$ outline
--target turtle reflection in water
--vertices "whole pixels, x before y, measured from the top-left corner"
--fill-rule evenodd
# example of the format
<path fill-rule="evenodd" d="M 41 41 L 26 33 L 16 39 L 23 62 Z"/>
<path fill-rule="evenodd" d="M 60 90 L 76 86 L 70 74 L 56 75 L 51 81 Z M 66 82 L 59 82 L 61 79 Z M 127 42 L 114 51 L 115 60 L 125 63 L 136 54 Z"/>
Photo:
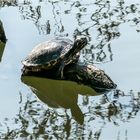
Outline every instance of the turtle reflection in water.
<path fill-rule="evenodd" d="M 82 38 L 77 38 L 74 42 L 74 44 L 71 40 L 67 39 L 63 39 L 59 38 L 44 42 L 38 45 L 34 48 L 24 61 L 21 62 L 25 65 L 25 69 L 27 72 L 30 71 L 36 72 L 37 71 L 42 71 L 52 69 L 56 67 L 58 67 L 57 73 L 59 77 L 63 78 L 63 70 L 65 66 L 72 63 L 77 62 L 80 55 L 79 56 L 79 52 L 87 43 L 87 39 L 84 37 L 80 37 Z"/>
<path fill-rule="evenodd" d="M 96 86 L 96 89 L 106 89 L 108 90 L 116 88 L 116 84 L 111 80 L 109 76 L 104 73 L 105 72 L 99 69 L 94 66 L 81 65 L 77 63 L 80 55 L 79 56 L 79 51 L 84 47 L 87 45 L 87 39 L 84 37 L 80 37 L 82 38 L 77 37 L 77 38 L 74 42 L 74 44 L 71 40 L 67 39 L 59 39 L 59 38 L 44 42 L 38 45 L 32 51 L 22 63 L 24 64 L 23 73 L 22 75 L 34 75 L 34 73 L 45 76 L 50 78 L 70 80 L 82 83 L 83 84 L 88 85 L 93 88 Z"/>
<path fill-rule="evenodd" d="M 21 79 L 23 83 L 30 87 L 34 94 L 44 103 L 53 108 L 61 108 L 70 109 L 73 117 L 79 124 L 83 124 L 84 120 L 84 115 L 78 105 L 78 95 L 87 95 L 91 96 L 100 95 L 99 93 L 95 92 L 92 88 L 78 84 L 76 82 L 61 80 L 62 81 L 58 80 L 50 79 L 38 77 L 28 76 L 23 76 Z"/>

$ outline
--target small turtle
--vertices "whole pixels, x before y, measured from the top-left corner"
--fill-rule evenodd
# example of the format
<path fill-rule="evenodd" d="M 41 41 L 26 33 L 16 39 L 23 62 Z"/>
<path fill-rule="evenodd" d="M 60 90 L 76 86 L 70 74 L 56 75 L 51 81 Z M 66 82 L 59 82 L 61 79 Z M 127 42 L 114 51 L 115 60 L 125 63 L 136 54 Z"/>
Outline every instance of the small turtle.
<path fill-rule="evenodd" d="M 80 57 L 79 52 L 80 50 L 87 45 L 87 39 L 84 37 L 79 38 L 79 36 L 74 42 L 74 43 L 69 39 L 58 38 L 45 42 L 41 43 L 34 48 L 24 61 L 22 61 L 23 64 L 25 69 L 27 69 L 32 72 L 43 71 L 45 70 L 49 70 L 57 66 L 58 68 L 57 72 L 59 77 L 63 78 L 63 70 L 65 66 L 69 64 L 74 63 L 77 61 L 78 61 L 79 55 Z"/>

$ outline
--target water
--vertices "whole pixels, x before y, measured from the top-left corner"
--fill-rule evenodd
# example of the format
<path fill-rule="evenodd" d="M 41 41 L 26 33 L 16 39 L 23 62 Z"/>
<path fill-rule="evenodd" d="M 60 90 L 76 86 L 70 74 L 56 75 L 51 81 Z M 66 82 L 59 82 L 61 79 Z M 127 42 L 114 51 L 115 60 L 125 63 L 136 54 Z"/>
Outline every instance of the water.
<path fill-rule="evenodd" d="M 8 40 L 3 48 L 0 49 L 1 58 L 0 67 L 0 138 L 17 139 L 25 138 L 32 139 L 101 139 L 105 140 L 120 139 L 140 139 L 139 130 L 139 119 L 140 115 L 139 110 L 140 106 L 139 93 L 140 89 L 139 85 L 140 79 L 139 54 L 140 50 L 139 45 L 140 30 L 139 19 L 140 6 L 137 0 L 133 1 L 127 0 L 123 1 L 123 0 L 111 2 L 106 0 L 102 1 L 73 1 L 69 0 L 53 1 L 44 0 L 40 1 L 31 1 L 15 0 L 11 1 L 1 0 L 0 18 L 3 23 L 6 36 Z M 95 63 L 96 66 L 104 70 L 118 86 L 118 90 L 116 92 L 112 91 L 105 96 L 99 94 L 89 87 L 76 84 L 77 83 L 62 81 L 52 81 L 48 79 L 33 77 L 21 79 L 21 72 L 22 66 L 21 62 L 36 44 L 50 39 L 56 36 L 67 37 L 73 40 L 78 35 L 83 35 L 87 37 L 89 42 L 89 45 L 81 51 L 80 61 L 83 63 L 91 64 Z"/>

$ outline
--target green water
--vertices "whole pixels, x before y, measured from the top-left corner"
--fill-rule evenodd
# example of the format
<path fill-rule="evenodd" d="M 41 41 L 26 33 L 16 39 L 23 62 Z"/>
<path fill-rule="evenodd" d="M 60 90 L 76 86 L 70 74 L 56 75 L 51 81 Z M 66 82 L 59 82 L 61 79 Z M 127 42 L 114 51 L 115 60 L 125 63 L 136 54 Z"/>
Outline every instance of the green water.
<path fill-rule="evenodd" d="M 130 1 L 131 0 L 107 1 L 92 0 L 83 1 L 61 0 L 59 1 L 55 0 L 51 1 L 47 0 L 10 0 L 0 0 L 0 18 L 3 23 L 4 28 L 7 39 L 5 46 L 0 44 L 0 130 L 0 138 L 3 139 L 48 139 L 99 139 L 103 140 L 140 139 L 139 130 L 140 126 L 139 122 L 140 96 L 140 69 L 139 65 L 140 55 L 139 56 L 140 48 L 139 46 L 140 42 L 140 20 L 139 16 L 140 10 L 140 5 L 138 0 Z M 78 35 L 83 35 L 87 37 L 89 44 L 81 52 L 80 62 L 87 64 L 94 64 L 105 71 L 118 86 L 118 90 L 109 92 L 106 96 L 98 93 L 89 87 L 66 81 L 58 81 L 49 79 L 33 77 L 27 77 L 21 78 L 22 61 L 32 49 L 37 44 L 55 37 L 67 37 L 73 40 Z"/>

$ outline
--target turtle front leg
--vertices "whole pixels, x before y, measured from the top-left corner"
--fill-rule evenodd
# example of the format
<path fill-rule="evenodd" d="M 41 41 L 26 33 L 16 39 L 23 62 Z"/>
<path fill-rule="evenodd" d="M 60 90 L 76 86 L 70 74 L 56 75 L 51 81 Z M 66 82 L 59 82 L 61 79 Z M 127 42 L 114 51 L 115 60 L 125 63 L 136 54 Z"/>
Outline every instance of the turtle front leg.
<path fill-rule="evenodd" d="M 60 66 L 57 72 L 57 76 L 61 78 L 62 79 L 64 79 L 64 71 L 63 73 L 65 65 L 65 64 L 64 60 L 60 65 Z"/>

